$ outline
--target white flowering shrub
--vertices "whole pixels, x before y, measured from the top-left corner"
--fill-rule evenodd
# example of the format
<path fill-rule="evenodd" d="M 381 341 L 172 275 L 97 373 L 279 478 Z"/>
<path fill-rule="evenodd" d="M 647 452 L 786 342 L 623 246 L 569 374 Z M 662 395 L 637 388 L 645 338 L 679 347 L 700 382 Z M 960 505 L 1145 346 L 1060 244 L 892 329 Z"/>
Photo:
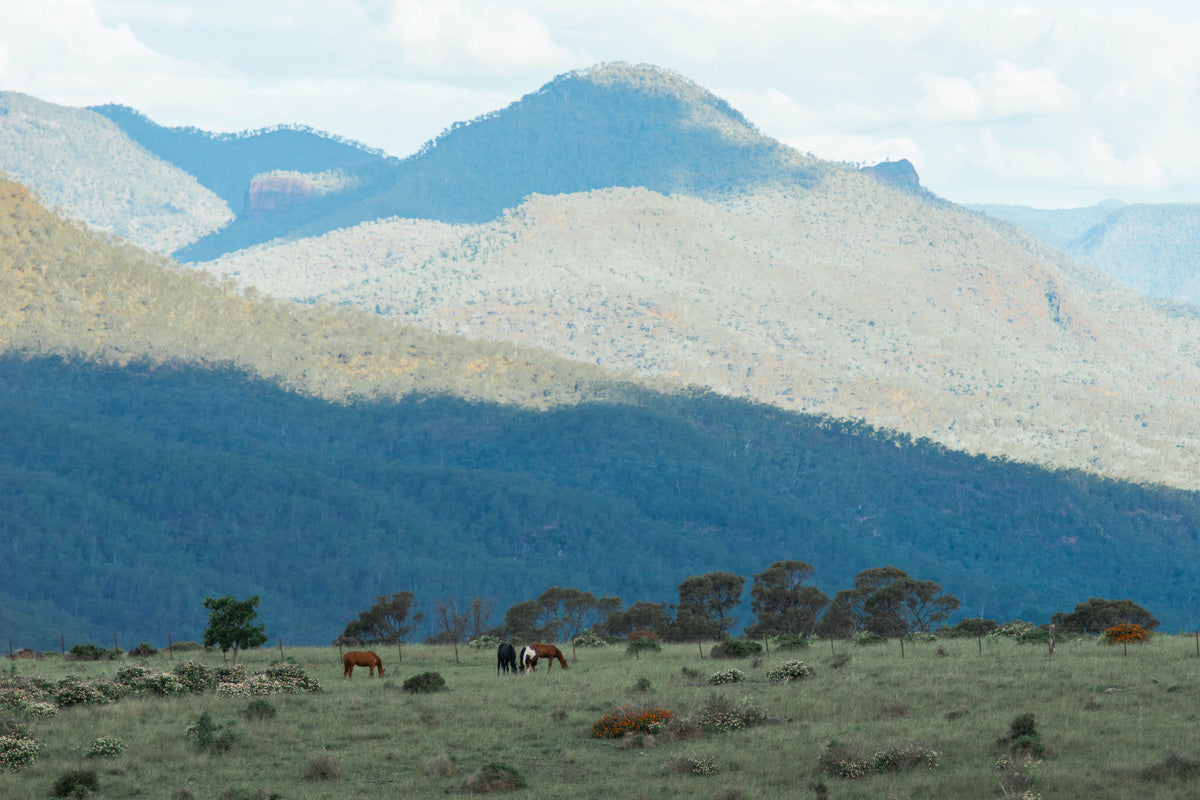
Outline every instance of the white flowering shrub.
<path fill-rule="evenodd" d="M 792 659 L 783 662 L 767 671 L 767 679 L 772 682 L 781 683 L 802 678 L 808 675 L 812 674 L 812 669 L 801 661 Z"/>
<path fill-rule="evenodd" d="M 905 743 L 890 746 L 875 753 L 870 762 L 871 769 L 876 773 L 905 771 L 919 768 L 932 769 L 938 766 L 939 753 L 928 746 L 915 743 Z"/>
<path fill-rule="evenodd" d="M 216 668 L 215 673 L 215 680 L 219 683 L 239 683 L 244 682 L 247 678 L 247 674 L 244 665 L 230 665 L 224 664 Z"/>
<path fill-rule="evenodd" d="M 473 649 L 488 650 L 495 650 L 504 640 L 492 635 L 484 634 L 467 640 L 466 646 Z"/>
<path fill-rule="evenodd" d="M 724 733 L 739 731 L 761 723 L 767 718 L 766 712 L 750 703 L 748 699 L 737 704 L 723 697 L 714 695 L 698 708 L 695 714 L 696 719 L 703 730 Z"/>
<path fill-rule="evenodd" d="M 61 707 L 90 704 L 107 704 L 111 702 L 110 697 L 94 684 L 87 683 L 74 676 L 68 676 L 59 680 L 55 686 L 54 701 Z"/>
<path fill-rule="evenodd" d="M 89 742 L 86 752 L 88 757 L 115 757 L 123 753 L 128 749 L 121 739 L 110 737 L 102 737 Z"/>
<path fill-rule="evenodd" d="M 744 675 L 740 669 L 735 668 L 731 668 L 712 674 L 707 681 L 711 685 L 720 685 L 740 682 L 744 681 Z"/>
<path fill-rule="evenodd" d="M 217 685 L 217 681 L 212 671 L 205 665 L 192 660 L 188 660 L 176 665 L 173 671 L 189 693 L 201 693 Z"/>
<path fill-rule="evenodd" d="M 589 629 L 582 632 L 576 636 L 572 643 L 577 647 L 604 647 L 608 645 L 608 642 L 594 631 Z"/>
<path fill-rule="evenodd" d="M 275 692 L 301 694 L 321 691 L 320 684 L 307 673 L 302 666 L 291 662 L 284 662 L 270 666 L 262 674 L 276 685 Z"/>
<path fill-rule="evenodd" d="M 0 771 L 15 772 L 35 762 L 41 754 L 42 744 L 35 738 L 16 731 L 16 735 L 0 735 Z"/>

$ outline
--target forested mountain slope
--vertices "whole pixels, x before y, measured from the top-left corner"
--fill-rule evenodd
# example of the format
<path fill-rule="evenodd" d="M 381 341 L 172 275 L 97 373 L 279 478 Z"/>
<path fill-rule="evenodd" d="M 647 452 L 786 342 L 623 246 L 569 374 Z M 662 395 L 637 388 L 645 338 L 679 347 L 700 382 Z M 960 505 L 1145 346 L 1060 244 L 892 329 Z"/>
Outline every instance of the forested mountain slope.
<path fill-rule="evenodd" d="M 678 583 L 691 574 L 728 569 L 748 576 L 783 558 L 802 558 L 816 565 L 818 583 L 832 594 L 863 568 L 891 564 L 942 583 L 975 614 L 1043 619 L 1092 595 L 1134 597 L 1172 628 L 1197 623 L 1187 600 L 1200 572 L 1198 495 L 958 453 L 901 435 L 698 391 L 660 392 L 613 380 L 600 370 L 518 350 L 412 330 L 359 312 L 297 309 L 258 297 L 243 297 L 127 246 L 117 246 L 52 217 L 15 184 L 0 191 L 0 519 L 4 519 L 7 577 L 0 589 L 0 621 L 19 646 L 52 647 L 59 638 L 145 640 L 197 638 L 205 623 L 204 596 L 259 594 L 268 631 L 296 644 L 328 642 L 379 594 L 411 588 L 423 602 L 479 596 L 505 607 L 559 584 L 635 600 L 673 601 Z"/>
<path fill-rule="evenodd" d="M 451 128 L 416 154 L 398 162 L 372 163 L 352 171 L 355 187 L 274 214 L 240 217 L 235 223 L 175 254 L 182 261 L 201 261 L 279 237 L 298 238 L 391 216 L 453 223 L 490 221 L 532 194 L 561 194 L 617 186 L 641 186 L 658 192 L 707 197 L 740 192 L 765 182 L 800 189 L 814 181 L 826 165 L 761 135 L 740 113 L 690 80 L 664 69 L 614 64 L 564 74 L 506 108 Z"/>
<path fill-rule="evenodd" d="M 802 193 L 766 188 L 725 199 L 668 196 L 638 188 L 532 198 L 494 223 L 455 226 L 411 220 L 380 221 L 306 240 L 254 248 L 198 266 L 278 297 L 346 303 L 439 331 L 535 346 L 574 359 L 695 384 L 793 409 L 855 419 L 933 440 L 952 448 L 1186 488 L 1200 487 L 1198 321 L 1192 308 L 1151 303 L 1015 229 L 953 206 L 887 187 L 853 169 L 830 166 Z"/>
<path fill-rule="evenodd" d="M 0 172 L 33 187 L 47 205 L 62 209 L 64 213 L 149 249 L 170 252 L 216 229 L 233 218 L 230 208 L 183 169 L 160 160 L 132 141 L 114 123 L 90 111 L 53 105 L 19 93 L 0 91 Z"/>

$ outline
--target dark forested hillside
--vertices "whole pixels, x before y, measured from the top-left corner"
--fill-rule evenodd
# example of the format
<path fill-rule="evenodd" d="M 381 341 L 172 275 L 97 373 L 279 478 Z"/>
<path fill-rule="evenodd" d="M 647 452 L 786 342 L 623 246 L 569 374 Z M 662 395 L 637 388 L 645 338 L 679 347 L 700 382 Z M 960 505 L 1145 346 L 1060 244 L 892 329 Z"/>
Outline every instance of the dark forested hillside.
<path fill-rule="evenodd" d="M 758 133 L 741 115 L 724 102 L 682 77 L 657 68 L 617 65 L 565 74 L 509 107 L 448 130 L 416 154 L 397 163 L 370 163 L 354 171 L 359 187 L 275 215 L 239 218 L 235 223 L 175 254 L 183 261 L 202 261 L 281 236 L 313 236 L 368 220 L 395 216 L 452 222 L 484 222 L 521 203 L 530 193 L 561 194 L 617 186 L 641 186 L 666 194 L 677 192 L 702 196 L 744 188 L 768 180 L 799 187 L 811 182 L 818 165 Z"/>
<path fill-rule="evenodd" d="M 205 621 L 204 596 L 260 594 L 267 631 L 295 644 L 328 642 L 379 594 L 410 589 L 425 606 L 450 597 L 495 599 L 500 610 L 558 584 L 636 600 L 674 601 L 676 585 L 690 575 L 723 568 L 748 576 L 785 557 L 807 560 L 817 566 L 816 582 L 831 595 L 862 568 L 892 564 L 941 583 L 963 601 L 966 614 L 1042 620 L 1091 596 L 1132 597 L 1153 611 L 1169 629 L 1196 625 L 1195 613 L 1185 605 L 1200 574 L 1200 498 L 1191 493 L 1154 489 L 958 454 L 871 430 L 703 393 L 643 396 L 625 403 L 591 403 L 540 412 L 433 395 L 343 406 L 300 396 L 235 371 L 181 367 L 98 367 L 65 360 L 6 358 L 0 364 L 0 502 L 6 565 L 0 623 L 19 645 L 50 647 L 60 636 L 157 640 L 199 637 Z"/>

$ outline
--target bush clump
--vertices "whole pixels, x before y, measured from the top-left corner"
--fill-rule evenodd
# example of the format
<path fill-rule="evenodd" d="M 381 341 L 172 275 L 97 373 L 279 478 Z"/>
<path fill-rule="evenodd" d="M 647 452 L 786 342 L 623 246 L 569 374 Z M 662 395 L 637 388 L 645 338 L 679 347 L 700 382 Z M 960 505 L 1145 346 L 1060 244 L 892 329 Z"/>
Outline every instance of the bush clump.
<path fill-rule="evenodd" d="M 245 718 L 249 720 L 263 720 L 273 718 L 277 712 L 276 708 L 268 701 L 261 698 L 251 700 L 242 713 Z"/>
<path fill-rule="evenodd" d="M 125 752 L 127 748 L 123 741 L 117 738 L 109 737 L 103 737 L 92 740 L 88 745 L 86 753 L 88 757 L 115 757 Z"/>
<path fill-rule="evenodd" d="M 783 662 L 768 670 L 767 677 L 770 682 L 781 683 L 799 679 L 812 674 L 811 668 L 799 660 L 792 659 Z"/>
<path fill-rule="evenodd" d="M 1120 623 L 1104 630 L 1103 635 L 1103 640 L 1106 644 L 1113 645 L 1127 643 L 1134 643 L 1138 644 L 1150 641 L 1151 633 L 1140 625 L 1132 623 Z"/>
<path fill-rule="evenodd" d="M 36 762 L 42 751 L 42 744 L 20 725 L 11 724 L 5 726 L 5 730 L 0 732 L 0 771 L 9 772 L 15 772 Z"/>
<path fill-rule="evenodd" d="M 1189 758 L 1168 749 L 1163 758 L 1144 770 L 1143 775 L 1146 779 L 1158 782 L 1163 782 L 1174 779 L 1181 780 L 1194 780 L 1200 778 L 1200 759 Z"/>
<path fill-rule="evenodd" d="M 180 663 L 175 666 L 173 671 L 188 692 L 193 693 L 201 693 L 215 687 L 217 683 L 216 677 L 212 671 L 202 663 L 193 660 L 189 660 Z"/>
<path fill-rule="evenodd" d="M 436 672 L 423 672 L 404 681 L 403 686 L 403 690 L 410 693 L 433 693 L 439 691 L 445 690 L 446 686 L 445 681 L 441 675 Z"/>
<path fill-rule="evenodd" d="M 69 659 L 79 661 L 113 660 L 122 654 L 119 649 L 107 650 L 100 648 L 93 644 L 89 643 L 73 645 L 67 652 Z"/>
<path fill-rule="evenodd" d="M 490 762 L 463 782 L 463 789 L 468 792 L 477 793 L 504 791 L 510 791 L 527 787 L 526 779 L 516 768 L 501 762 Z"/>
<path fill-rule="evenodd" d="M 192 740 L 199 750 L 216 753 L 224 753 L 229 752 L 240 738 L 240 734 L 232 728 L 232 723 L 221 725 L 214 722 L 209 712 L 205 711 L 186 731 L 186 737 Z"/>
<path fill-rule="evenodd" d="M 98 791 L 99 784 L 96 772 L 89 770 L 78 770 L 62 774 L 54 783 L 51 789 L 52 796 L 56 798 L 84 798 Z"/>
<path fill-rule="evenodd" d="M 808 638 L 804 636 L 796 634 L 782 634 L 771 638 L 771 642 L 772 646 L 781 651 L 804 649 L 810 646 L 810 642 Z"/>
<path fill-rule="evenodd" d="M 342 773 L 342 767 L 337 758 L 328 754 L 321 754 L 308 759 L 303 776 L 304 781 L 333 780 L 339 778 Z"/>
<path fill-rule="evenodd" d="M 55 686 L 54 699 L 58 706 L 63 707 L 92 704 L 100 705 L 110 703 L 112 699 L 110 693 L 103 691 L 99 685 L 86 682 L 74 676 L 67 676 L 60 679 Z"/>
<path fill-rule="evenodd" d="M 619 738 L 627 734 L 653 734 L 659 732 L 673 717 L 673 712 L 667 709 L 654 707 L 648 708 L 626 705 L 603 717 L 591 726 L 589 734 L 593 738 Z"/>
<path fill-rule="evenodd" d="M 762 646 L 759 642 L 739 639 L 728 639 L 718 643 L 711 648 L 710 653 L 711 658 L 747 658 L 757 656 L 762 653 Z"/>
<path fill-rule="evenodd" d="M 1008 747 L 1012 753 L 1032 758 L 1041 758 L 1045 753 L 1045 747 L 1040 734 L 1036 727 L 1036 719 L 1034 713 L 1027 713 L 1012 719 L 1009 733 L 998 740 L 998 744 Z"/>
<path fill-rule="evenodd" d="M 495 650 L 504 641 L 496 636 L 488 634 L 483 634 L 467 640 L 466 645 L 468 648 L 485 650 Z"/>
<path fill-rule="evenodd" d="M 741 682 L 744 681 L 744 675 L 741 670 L 734 668 L 730 668 L 710 675 L 707 682 L 711 685 L 718 685 Z"/>
<path fill-rule="evenodd" d="M 875 753 L 872 757 L 870 764 L 871 770 L 877 773 L 892 772 L 901 772 L 920 768 L 932 769 L 938 766 L 939 753 L 926 745 L 909 742 L 890 746 Z"/>
<path fill-rule="evenodd" d="M 713 694 L 695 711 L 695 719 L 704 731 L 723 733 L 739 731 L 759 724 L 766 720 L 767 713 L 746 700 L 741 703 L 736 703 L 722 696 Z"/>
<path fill-rule="evenodd" d="M 598 634 L 594 631 L 589 629 L 581 632 L 574 638 L 573 643 L 576 647 L 604 647 L 608 645 L 606 639 Z"/>

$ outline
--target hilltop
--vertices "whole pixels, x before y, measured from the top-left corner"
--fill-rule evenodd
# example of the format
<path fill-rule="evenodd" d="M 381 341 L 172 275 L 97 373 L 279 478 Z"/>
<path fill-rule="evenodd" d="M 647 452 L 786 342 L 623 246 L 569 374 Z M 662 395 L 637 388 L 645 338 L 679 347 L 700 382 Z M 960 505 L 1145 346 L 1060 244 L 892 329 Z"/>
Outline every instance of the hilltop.
<path fill-rule="evenodd" d="M 234 217 L 229 207 L 184 169 L 156 157 L 131 140 L 112 122 L 90 111 L 54 105 L 16 92 L 0 92 L 0 173 L 34 187 L 45 203 L 98 229 L 126 239 L 148 249 L 169 253 L 221 227 Z"/>

